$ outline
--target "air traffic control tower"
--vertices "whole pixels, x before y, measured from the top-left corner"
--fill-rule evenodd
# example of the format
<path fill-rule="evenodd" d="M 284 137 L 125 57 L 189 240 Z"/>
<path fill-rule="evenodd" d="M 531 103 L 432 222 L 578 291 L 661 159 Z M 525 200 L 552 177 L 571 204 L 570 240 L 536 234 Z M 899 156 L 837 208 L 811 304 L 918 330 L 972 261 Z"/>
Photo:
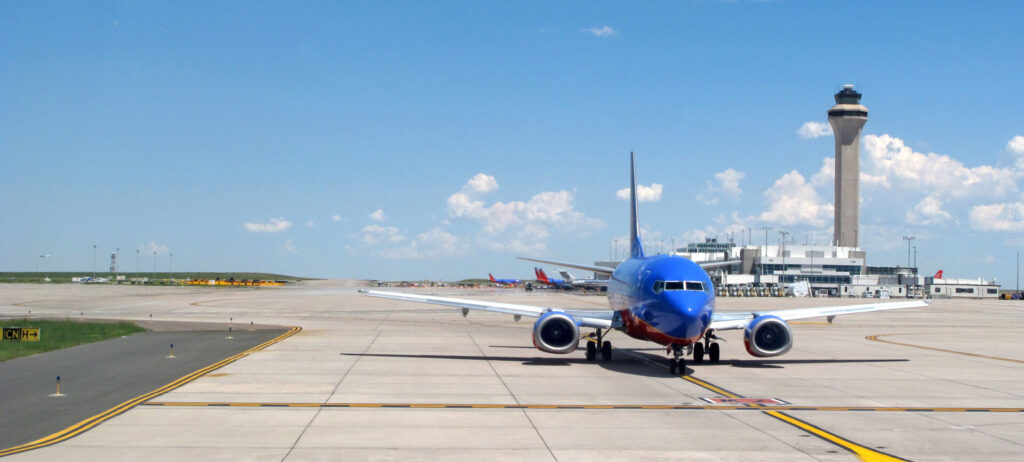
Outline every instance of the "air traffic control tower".
<path fill-rule="evenodd" d="M 828 110 L 828 119 L 835 137 L 835 183 L 834 244 L 841 247 L 859 247 L 859 147 L 861 131 L 867 120 L 868 109 L 860 104 L 861 94 L 854 90 L 854 86 L 847 84 L 834 96 L 836 104 Z"/>

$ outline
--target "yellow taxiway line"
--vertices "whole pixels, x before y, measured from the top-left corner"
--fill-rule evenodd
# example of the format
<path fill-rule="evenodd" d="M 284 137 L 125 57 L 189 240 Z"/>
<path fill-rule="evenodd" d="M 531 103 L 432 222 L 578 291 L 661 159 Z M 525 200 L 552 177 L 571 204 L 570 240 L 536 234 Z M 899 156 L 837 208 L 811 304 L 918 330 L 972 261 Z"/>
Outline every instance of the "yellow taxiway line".
<path fill-rule="evenodd" d="M 1015 359 L 984 355 L 959 351 L 926 346 L 880 339 L 882 336 L 903 335 L 905 334 L 883 334 L 877 335 L 867 336 L 866 339 L 879 342 L 915 348 L 934 351 L 949 353 L 967 356 L 980 358 L 1024 364 L 1024 360 L 1019 360 Z"/>
<path fill-rule="evenodd" d="M 43 447 L 63 441 L 78 435 L 148 400 L 168 392 L 188 383 L 210 372 L 283 340 L 299 332 L 302 328 L 295 326 L 279 336 L 246 350 L 191 373 L 157 389 L 122 403 L 101 413 L 86 419 L 53 434 L 31 442 L 5 449 L 0 450 L 0 457 Z"/>
<path fill-rule="evenodd" d="M 769 405 L 761 407 L 754 405 L 711 404 L 705 405 L 660 405 L 656 404 L 644 405 L 625 404 L 621 405 L 549 404 L 482 404 L 460 403 L 359 403 L 355 402 L 335 403 L 293 402 L 172 402 L 150 401 L 141 404 L 145 406 L 185 407 L 256 407 L 335 408 L 401 408 L 424 409 L 544 409 L 567 410 L 738 410 L 745 410 L 762 412 L 769 411 L 825 411 L 836 412 L 851 411 L 874 412 L 982 412 L 1005 413 L 1024 413 L 1024 408 L 977 408 L 935 407 L 881 407 L 835 406 Z"/>

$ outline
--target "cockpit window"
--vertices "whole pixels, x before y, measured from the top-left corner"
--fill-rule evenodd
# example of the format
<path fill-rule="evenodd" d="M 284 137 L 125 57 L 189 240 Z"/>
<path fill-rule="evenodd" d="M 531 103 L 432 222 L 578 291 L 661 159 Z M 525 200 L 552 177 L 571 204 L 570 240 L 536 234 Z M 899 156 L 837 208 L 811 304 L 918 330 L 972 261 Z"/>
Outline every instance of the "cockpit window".
<path fill-rule="evenodd" d="M 654 293 L 660 293 L 663 291 L 679 291 L 683 290 L 688 291 L 706 291 L 703 282 L 699 281 L 655 281 L 653 288 Z"/>
<path fill-rule="evenodd" d="M 680 290 L 684 290 L 684 282 L 680 281 L 666 281 L 665 286 L 666 290 L 675 291 Z"/>

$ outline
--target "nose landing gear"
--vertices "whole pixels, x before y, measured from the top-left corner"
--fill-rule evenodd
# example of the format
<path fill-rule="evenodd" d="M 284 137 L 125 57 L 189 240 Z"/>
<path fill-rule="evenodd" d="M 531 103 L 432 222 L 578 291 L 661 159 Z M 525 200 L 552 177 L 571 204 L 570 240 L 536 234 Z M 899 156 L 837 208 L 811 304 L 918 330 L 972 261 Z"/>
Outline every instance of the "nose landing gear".
<path fill-rule="evenodd" d="M 673 357 L 669 359 L 669 369 L 671 375 L 685 375 L 685 360 L 683 357 L 684 353 L 684 349 L 681 345 L 672 344 L 669 348 Z"/>

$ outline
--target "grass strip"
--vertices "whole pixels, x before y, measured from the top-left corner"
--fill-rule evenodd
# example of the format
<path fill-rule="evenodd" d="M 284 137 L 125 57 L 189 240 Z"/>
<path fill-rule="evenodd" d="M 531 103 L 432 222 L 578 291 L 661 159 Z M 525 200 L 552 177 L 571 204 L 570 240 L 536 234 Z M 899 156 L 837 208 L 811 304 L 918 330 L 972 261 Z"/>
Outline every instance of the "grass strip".
<path fill-rule="evenodd" d="M 16 358 L 124 336 L 145 331 L 143 328 L 128 322 L 107 323 L 101 322 L 66 321 L 25 319 L 8 319 L 0 322 L 0 327 L 40 328 L 40 340 L 36 342 L 22 341 L 18 342 L 6 340 L 0 341 L 0 362 Z"/>

